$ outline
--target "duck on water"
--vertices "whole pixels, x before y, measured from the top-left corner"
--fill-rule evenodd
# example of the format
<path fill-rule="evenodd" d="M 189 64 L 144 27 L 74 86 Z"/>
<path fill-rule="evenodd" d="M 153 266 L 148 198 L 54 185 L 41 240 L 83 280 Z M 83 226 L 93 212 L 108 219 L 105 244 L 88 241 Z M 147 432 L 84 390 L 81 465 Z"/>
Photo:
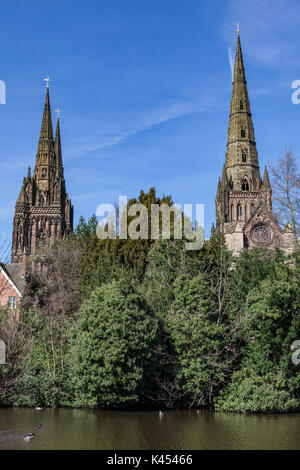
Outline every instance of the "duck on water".
<path fill-rule="evenodd" d="M 29 441 L 33 439 L 35 436 L 36 438 L 36 434 L 32 432 L 33 433 L 27 433 L 24 437 L 24 441 Z M 45 431 L 40 423 L 39 425 L 38 423 L 37 428 L 40 429 L 44 434 L 45 432 Z"/>
<path fill-rule="evenodd" d="M 29 433 L 24 436 L 24 441 L 29 441 L 35 437 L 35 434 L 33 433 Z"/>

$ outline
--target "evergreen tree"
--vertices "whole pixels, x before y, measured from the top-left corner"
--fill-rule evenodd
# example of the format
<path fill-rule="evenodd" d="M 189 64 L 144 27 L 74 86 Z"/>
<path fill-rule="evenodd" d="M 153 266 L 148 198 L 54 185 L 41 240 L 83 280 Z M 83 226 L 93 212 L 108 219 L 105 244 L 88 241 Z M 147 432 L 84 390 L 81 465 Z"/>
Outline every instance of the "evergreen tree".
<path fill-rule="evenodd" d="M 137 404 L 146 391 L 149 372 L 148 367 L 151 361 L 151 348 L 157 334 L 157 321 L 151 316 L 143 299 L 129 282 L 124 280 L 104 285 L 96 289 L 88 300 L 81 306 L 73 332 L 73 346 L 71 352 L 71 378 L 75 393 L 73 404 L 79 406 L 120 408 Z"/>
<path fill-rule="evenodd" d="M 283 412 L 292 411 L 299 408 L 300 388 L 300 372 L 298 367 L 292 363 L 291 346 L 292 342 L 300 337 L 300 326 L 299 307 L 300 303 L 299 288 L 299 274 L 294 263 L 282 262 L 277 259 L 272 261 L 273 265 L 268 278 L 261 280 L 257 287 L 253 287 L 248 293 L 243 311 L 240 317 L 240 329 L 239 334 L 243 339 L 243 357 L 240 370 L 234 373 L 230 384 L 222 390 L 220 397 L 216 399 L 216 408 L 230 411 L 255 412 Z"/>
<path fill-rule="evenodd" d="M 180 384 L 185 393 L 185 403 L 191 406 L 198 406 L 211 405 L 213 397 L 216 392 L 225 381 L 231 361 L 226 350 L 226 343 L 227 329 L 225 324 L 218 322 L 218 311 L 210 292 L 208 283 L 201 274 L 190 280 L 179 278 L 175 281 L 174 287 L 175 291 L 175 299 L 173 303 L 166 323 L 178 357 L 178 375 L 180 379 Z"/>

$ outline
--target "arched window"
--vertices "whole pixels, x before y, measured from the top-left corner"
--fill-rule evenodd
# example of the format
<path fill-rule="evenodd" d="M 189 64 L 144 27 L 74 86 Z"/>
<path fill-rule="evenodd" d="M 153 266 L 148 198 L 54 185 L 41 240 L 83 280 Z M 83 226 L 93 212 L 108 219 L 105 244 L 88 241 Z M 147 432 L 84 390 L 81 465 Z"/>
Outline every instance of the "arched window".
<path fill-rule="evenodd" d="M 240 110 L 243 110 L 244 106 L 243 108 L 243 102 L 241 99 L 240 104 Z"/>
<path fill-rule="evenodd" d="M 247 159 L 247 156 L 246 151 L 243 150 L 242 153 L 242 162 L 245 163 L 246 163 Z"/>
<path fill-rule="evenodd" d="M 249 185 L 247 177 L 244 177 L 244 178 L 242 182 L 242 191 L 249 191 Z"/>
<path fill-rule="evenodd" d="M 237 220 L 240 220 L 242 216 L 242 207 L 240 203 L 237 205 Z"/>
<path fill-rule="evenodd" d="M 246 134 L 244 129 L 241 129 L 241 137 L 244 138 L 245 138 Z"/>

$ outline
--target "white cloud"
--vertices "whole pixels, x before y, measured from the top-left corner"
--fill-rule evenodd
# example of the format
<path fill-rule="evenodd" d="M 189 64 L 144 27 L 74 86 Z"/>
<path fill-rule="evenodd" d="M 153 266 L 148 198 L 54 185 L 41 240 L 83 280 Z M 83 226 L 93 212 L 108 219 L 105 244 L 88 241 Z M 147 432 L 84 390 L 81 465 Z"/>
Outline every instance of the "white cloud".
<path fill-rule="evenodd" d="M 228 50 L 228 54 L 229 62 L 231 73 L 232 80 L 233 82 L 234 68 L 234 58 L 233 53 L 231 48 L 229 46 Z"/>
<path fill-rule="evenodd" d="M 107 122 L 98 121 L 98 123 L 94 121 L 90 123 L 90 127 L 85 121 L 85 127 L 89 127 L 89 132 L 85 134 L 85 138 L 74 139 L 72 147 L 66 146 L 64 150 L 64 155 L 67 160 L 80 157 L 85 154 L 101 150 L 105 148 L 119 144 L 134 135 L 147 130 L 154 126 L 188 114 L 203 111 L 214 105 L 214 99 L 205 99 L 207 100 L 181 101 L 171 100 L 157 107 L 140 112 L 134 112 L 126 114 L 119 122 L 111 124 Z M 77 127 L 78 123 L 76 120 L 72 123 Z"/>

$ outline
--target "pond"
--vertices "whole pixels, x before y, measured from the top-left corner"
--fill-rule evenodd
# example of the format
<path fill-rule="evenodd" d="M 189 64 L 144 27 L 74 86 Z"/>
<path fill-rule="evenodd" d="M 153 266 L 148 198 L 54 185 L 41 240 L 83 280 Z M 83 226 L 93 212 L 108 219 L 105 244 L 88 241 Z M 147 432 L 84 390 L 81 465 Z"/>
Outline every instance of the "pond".
<path fill-rule="evenodd" d="M 106 411 L 78 409 L 43 409 L 39 411 L 34 409 L 10 409 L 0 408 L 0 449 L 24 449 L 57 450 L 64 449 L 77 450 L 190 450 L 239 449 L 300 449 L 300 414 L 276 415 L 240 415 L 191 410 L 167 411 L 162 416 L 156 411 L 134 412 Z M 23 440 L 24 435 L 33 431 L 37 436 L 27 443 Z M 42 429 L 38 428 L 37 424 L 42 424 Z"/>

